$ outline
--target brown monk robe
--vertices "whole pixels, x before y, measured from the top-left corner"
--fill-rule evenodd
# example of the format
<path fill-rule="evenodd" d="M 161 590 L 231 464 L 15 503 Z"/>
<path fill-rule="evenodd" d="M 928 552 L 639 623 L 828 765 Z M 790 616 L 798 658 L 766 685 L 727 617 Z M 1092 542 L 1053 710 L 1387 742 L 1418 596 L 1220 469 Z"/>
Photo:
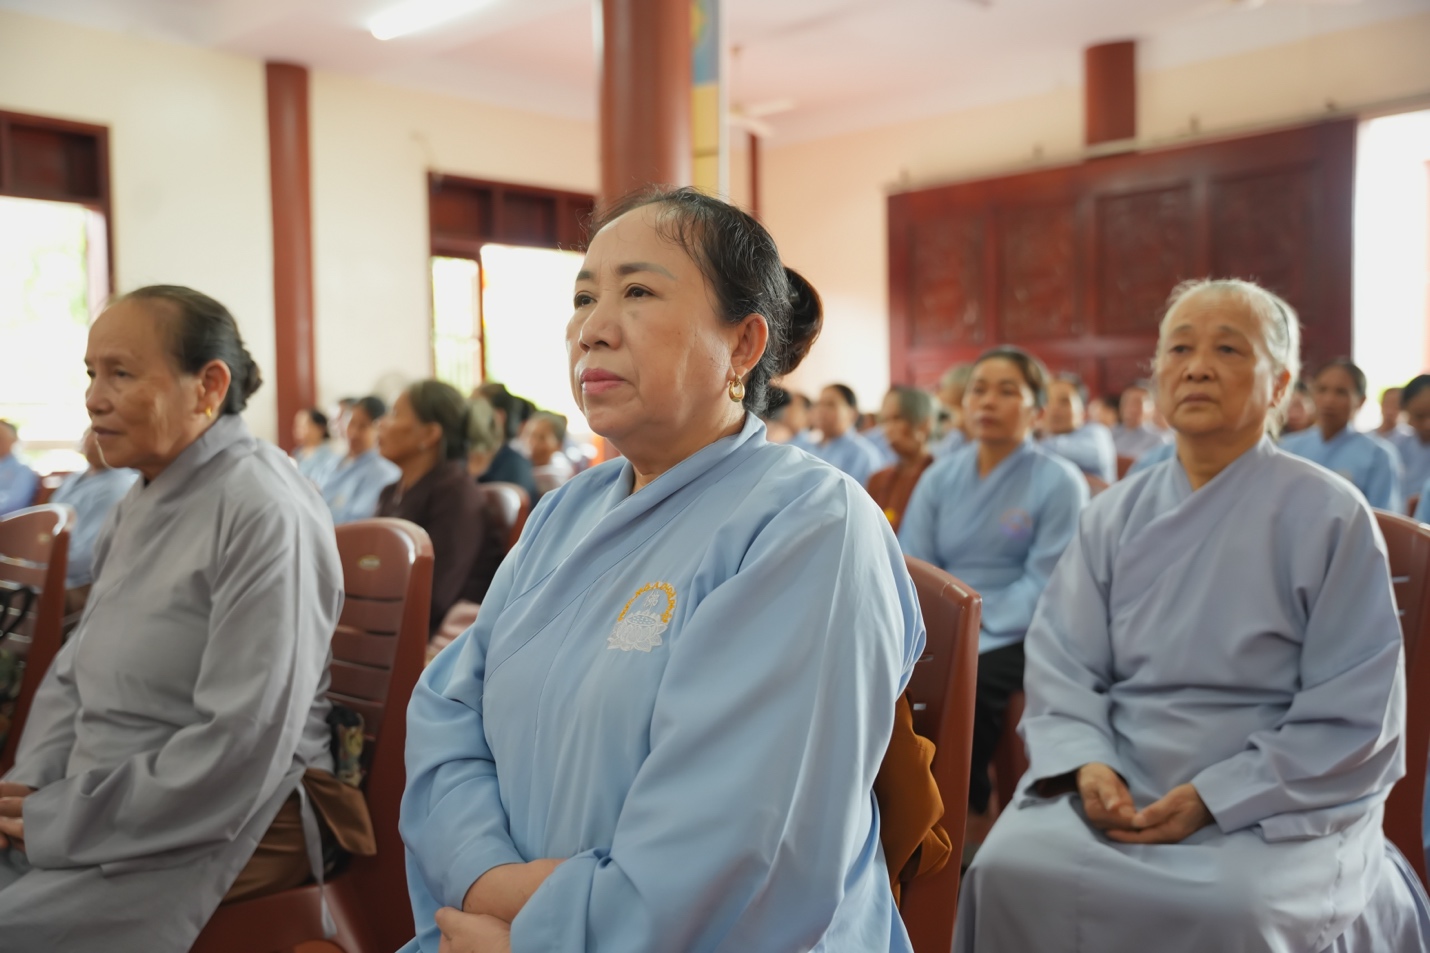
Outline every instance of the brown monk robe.
<path fill-rule="evenodd" d="M 295 790 L 280 810 L 249 861 L 223 899 L 223 903 L 252 899 L 300 886 L 313 878 L 302 825 L 299 793 Z M 353 855 L 371 856 L 376 853 L 375 837 L 363 794 L 359 789 L 344 783 L 327 771 L 309 768 L 301 782 L 314 808 L 325 853 L 332 842 Z"/>
<path fill-rule="evenodd" d="M 907 462 L 902 460 L 892 466 L 872 474 L 868 479 L 867 490 L 888 518 L 895 533 L 899 531 L 902 518 L 918 479 L 932 463 L 934 458 L 926 453 L 915 461 Z"/>
<path fill-rule="evenodd" d="M 938 872 L 945 866 L 951 854 L 951 839 L 939 822 L 944 812 L 940 795 L 931 772 L 934 744 L 914 731 L 911 709 L 906 694 L 897 699 L 892 736 L 874 786 L 880 817 L 880 835 L 896 903 L 900 900 L 902 887 L 917 877 Z"/>

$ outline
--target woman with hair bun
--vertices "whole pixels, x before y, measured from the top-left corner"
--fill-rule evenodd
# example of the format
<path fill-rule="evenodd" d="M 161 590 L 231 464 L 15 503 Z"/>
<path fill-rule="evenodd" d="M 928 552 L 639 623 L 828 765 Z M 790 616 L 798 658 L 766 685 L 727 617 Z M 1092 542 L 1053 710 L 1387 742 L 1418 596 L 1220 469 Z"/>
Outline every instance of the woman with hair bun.
<path fill-rule="evenodd" d="M 481 604 L 495 572 L 495 561 L 479 559 L 486 540 L 485 498 L 467 470 L 468 450 L 475 431 L 492 429 L 494 425 L 490 405 L 478 398 L 470 403 L 453 387 L 434 378 L 413 383 L 397 397 L 390 411 L 379 421 L 378 450 L 402 472 L 398 480 L 385 488 L 380 495 L 377 516 L 407 519 L 426 530 L 433 542 L 434 562 L 430 630 L 435 635 L 448 611 L 460 600 Z"/>
<path fill-rule="evenodd" d="M 303 883 L 315 874 L 308 857 L 322 856 L 320 829 L 329 817 L 360 817 L 359 827 L 331 829 L 341 845 L 371 852 L 362 794 L 334 779 L 327 722 L 329 645 L 341 607 L 343 580 L 331 519 L 319 495 L 275 446 L 252 437 L 240 415 L 261 378 L 228 311 L 214 299 L 187 288 L 157 285 L 131 292 L 110 305 L 91 325 L 85 361 L 91 379 L 85 402 L 100 451 L 109 466 L 134 468 L 142 477 L 116 506 L 94 547 L 95 580 L 79 626 L 45 674 L 26 722 L 14 767 L 0 784 L 0 950 L 186 952 L 221 899 L 248 899 Z"/>
<path fill-rule="evenodd" d="M 861 487 L 800 450 L 768 441 L 760 418 L 770 380 L 793 369 L 818 330 L 818 320 L 793 318 L 789 281 L 766 229 L 739 209 L 690 188 L 628 197 L 598 221 L 576 283 L 567 344 L 573 393 L 592 429 L 623 453 L 544 496 L 494 582 L 476 623 L 426 669 L 409 707 L 408 778 L 401 823 L 418 935 L 408 950 L 666 953 L 678 950 L 909 952 L 880 849 L 873 784 L 892 731 L 895 703 L 925 642 L 914 590 L 887 521 Z"/>

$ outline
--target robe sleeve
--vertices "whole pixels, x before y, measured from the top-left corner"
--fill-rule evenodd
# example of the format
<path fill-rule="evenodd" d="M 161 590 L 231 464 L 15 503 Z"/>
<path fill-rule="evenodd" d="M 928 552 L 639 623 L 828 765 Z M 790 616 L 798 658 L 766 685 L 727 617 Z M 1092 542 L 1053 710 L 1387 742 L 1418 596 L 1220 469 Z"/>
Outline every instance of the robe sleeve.
<path fill-rule="evenodd" d="M 1404 513 L 1404 503 L 1402 489 L 1402 465 L 1397 452 L 1393 448 L 1374 440 L 1372 453 L 1373 459 L 1364 494 L 1371 506 L 1398 514 Z"/>
<path fill-rule="evenodd" d="M 1430 522 L 1430 481 L 1428 481 L 1420 488 L 1419 497 L 1414 515 L 1415 520 L 1423 523 Z"/>
<path fill-rule="evenodd" d="M 745 552 L 738 572 L 713 588 L 680 624 L 652 714 L 649 754 L 626 796 L 610 847 L 589 850 L 563 862 L 539 888 L 512 924 L 513 953 L 575 953 L 602 950 L 642 953 L 723 949 L 754 953 L 813 949 L 825 934 L 849 886 L 874 878 L 894 916 L 883 863 L 874 844 L 872 784 L 889 740 L 896 700 L 925 640 L 911 583 L 879 513 L 852 483 L 843 484 L 839 500 L 826 493 L 796 499 L 768 524 Z"/>
<path fill-rule="evenodd" d="M 341 581 L 324 568 L 340 566 L 330 526 L 308 526 L 296 510 L 271 507 L 242 516 L 219 543 L 210 579 L 211 604 L 206 643 L 193 692 L 193 706 L 201 719 L 176 731 L 159 749 L 134 755 L 112 768 L 95 768 L 46 785 L 24 801 L 27 850 L 36 867 L 53 868 L 119 864 L 125 870 L 161 868 L 184 862 L 194 848 L 230 842 L 293 774 L 294 757 L 327 666 L 329 646 L 341 602 Z"/>
<path fill-rule="evenodd" d="M 1077 537 L 1070 544 L 1054 570 L 1027 633 L 1025 643 L 1025 712 L 1021 727 L 1030 763 L 1028 777 L 1034 781 L 1057 777 L 1097 761 L 1121 772 L 1109 715 L 1108 690 L 1114 680 L 1106 585 L 1098 579 L 1092 552 L 1094 544 L 1090 531 L 1096 512 L 1085 515 Z"/>
<path fill-rule="evenodd" d="M 513 844 L 499 790 L 493 754 L 487 743 L 482 711 L 486 657 L 492 630 L 510 594 L 514 571 L 523 556 L 519 547 L 500 567 L 474 625 L 437 654 L 416 685 L 407 710 L 408 728 L 406 749 L 407 783 L 401 802 L 400 832 L 406 848 L 407 881 L 422 949 L 436 950 L 435 913 L 442 906 L 460 907 L 468 888 L 491 867 L 537 859 L 522 857 Z"/>
<path fill-rule="evenodd" d="M 1252 734 L 1245 750 L 1198 773 L 1192 782 L 1224 833 L 1259 825 L 1267 841 L 1322 836 L 1344 829 L 1385 798 L 1394 782 L 1404 774 L 1403 735 L 1405 694 L 1402 641 L 1384 546 L 1370 512 L 1357 505 L 1349 517 L 1337 520 L 1329 547 L 1304 547 L 1319 560 L 1326 558 L 1323 580 L 1315 590 L 1303 593 L 1308 615 L 1300 656 L 1299 689 L 1277 726 Z"/>
<path fill-rule="evenodd" d="M 21 464 L 16 470 L 14 478 L 6 485 L 0 485 L 0 516 L 30 506 L 34 499 L 38 485 L 39 479 L 35 471 Z"/>
<path fill-rule="evenodd" d="M 16 753 L 15 764 L 3 779 L 40 789 L 63 778 L 76 737 L 75 721 L 81 708 L 74 680 L 74 656 L 78 639 L 71 638 L 60 650 L 42 680 L 33 698 Z"/>
<path fill-rule="evenodd" d="M 938 472 L 936 465 L 926 470 L 915 486 L 901 521 L 898 536 L 901 548 L 905 554 L 937 566 L 942 565 L 937 552 L 937 532 L 939 516 L 939 495 L 935 477 Z"/>
<path fill-rule="evenodd" d="M 1079 514 L 1089 499 L 1089 489 L 1085 479 L 1080 474 L 1074 477 L 1060 469 L 1042 474 L 1046 499 L 1034 522 L 1034 537 L 1026 558 L 1022 575 L 1006 587 L 991 589 L 983 593 L 982 628 L 986 633 L 1024 633 L 1030 624 L 1037 604 L 1057 563 L 1077 531 Z"/>

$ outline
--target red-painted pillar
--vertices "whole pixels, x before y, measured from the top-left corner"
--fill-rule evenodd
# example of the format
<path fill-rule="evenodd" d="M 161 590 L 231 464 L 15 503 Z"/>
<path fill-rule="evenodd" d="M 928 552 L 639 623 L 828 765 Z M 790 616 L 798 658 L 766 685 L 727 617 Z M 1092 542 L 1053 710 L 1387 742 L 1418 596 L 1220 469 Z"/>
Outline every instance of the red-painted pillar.
<path fill-rule="evenodd" d="M 601 0 L 600 34 L 597 41 L 600 66 L 600 126 L 601 200 L 609 202 L 631 191 L 652 185 L 688 185 L 691 180 L 691 37 L 689 0 Z"/>
<path fill-rule="evenodd" d="M 1088 47 L 1085 51 L 1085 131 L 1086 145 L 1091 146 L 1107 142 L 1136 138 L 1136 41 L 1120 41 Z"/>
<path fill-rule="evenodd" d="M 266 77 L 273 235 L 276 362 L 274 373 L 277 392 L 278 431 L 280 446 L 292 450 L 291 423 L 299 410 L 316 405 L 317 397 L 314 345 L 314 320 L 308 104 L 308 69 L 296 64 L 266 63 Z"/>

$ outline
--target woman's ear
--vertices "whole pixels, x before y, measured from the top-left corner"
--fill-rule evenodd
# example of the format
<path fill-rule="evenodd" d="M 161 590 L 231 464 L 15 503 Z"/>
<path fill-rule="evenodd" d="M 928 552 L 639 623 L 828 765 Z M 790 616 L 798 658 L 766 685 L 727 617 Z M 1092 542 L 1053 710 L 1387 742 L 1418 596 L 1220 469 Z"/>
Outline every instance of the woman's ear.
<path fill-rule="evenodd" d="M 196 376 L 199 387 L 197 413 L 202 414 L 211 409 L 215 417 L 221 415 L 228 391 L 232 383 L 232 374 L 227 364 L 215 358 L 202 367 Z"/>
<path fill-rule="evenodd" d="M 757 313 L 753 313 L 746 316 L 738 327 L 738 335 L 735 341 L 730 360 L 732 368 L 742 369 L 742 376 L 746 375 L 757 366 L 765 352 L 769 338 L 769 328 L 765 317 Z"/>
<path fill-rule="evenodd" d="M 1276 376 L 1273 382 L 1273 391 L 1271 405 L 1273 408 L 1279 406 L 1284 398 L 1292 382 L 1292 377 L 1288 369 L 1282 369 Z"/>

